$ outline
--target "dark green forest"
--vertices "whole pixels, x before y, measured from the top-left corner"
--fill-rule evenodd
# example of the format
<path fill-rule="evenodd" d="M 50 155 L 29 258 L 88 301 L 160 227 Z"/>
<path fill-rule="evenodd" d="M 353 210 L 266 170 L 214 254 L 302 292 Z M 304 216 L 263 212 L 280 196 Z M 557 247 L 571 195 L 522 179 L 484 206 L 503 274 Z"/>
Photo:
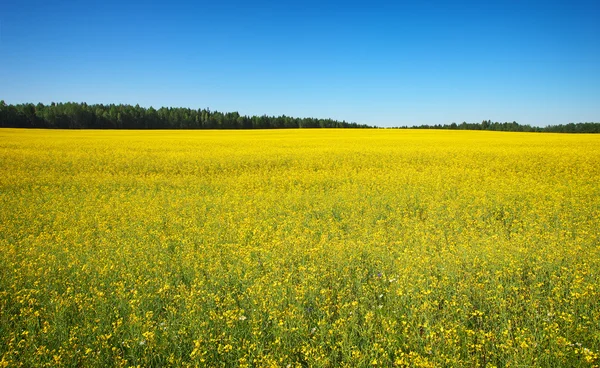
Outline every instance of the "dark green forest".
<path fill-rule="evenodd" d="M 122 104 L 93 104 L 66 102 L 68 103 L 52 103 L 48 105 L 29 103 L 10 105 L 0 99 L 0 127 L 67 129 L 268 129 L 291 128 L 378 128 L 368 125 L 330 119 L 312 118 L 298 118 L 286 116 L 251 116 L 241 115 L 237 112 L 229 112 L 225 113 L 208 109 L 198 109 L 162 107 L 158 109 Z M 484 119 L 481 123 L 469 123 L 437 125 L 403 126 L 397 129 L 437 129 L 536 132 L 581 133 L 600 133 L 600 123 L 573 123 L 540 127 L 534 127 L 513 122 L 494 122 Z"/>
<path fill-rule="evenodd" d="M 159 109 L 141 107 L 137 105 L 112 104 L 108 105 L 99 104 L 89 105 L 85 103 L 53 103 L 46 105 L 39 103 L 35 105 L 31 103 L 12 105 L 7 105 L 4 101 L 0 101 L 0 127 L 39 128 L 82 129 L 266 129 L 289 128 L 373 128 L 369 126 L 330 119 L 298 118 L 286 116 L 244 116 L 236 112 L 224 113 L 207 109 L 171 108 L 163 107 Z"/>
<path fill-rule="evenodd" d="M 460 124 L 455 123 L 442 125 L 424 125 L 407 127 L 405 126 L 400 128 L 409 129 L 438 129 L 461 130 L 477 130 L 500 131 L 525 132 L 543 132 L 566 133 L 600 133 L 600 123 L 587 122 L 585 123 L 572 123 L 556 125 L 551 125 L 544 127 L 535 127 L 528 125 L 519 124 L 515 121 L 502 123 L 489 120 L 484 120 L 480 123 L 470 123 L 464 122 Z"/>

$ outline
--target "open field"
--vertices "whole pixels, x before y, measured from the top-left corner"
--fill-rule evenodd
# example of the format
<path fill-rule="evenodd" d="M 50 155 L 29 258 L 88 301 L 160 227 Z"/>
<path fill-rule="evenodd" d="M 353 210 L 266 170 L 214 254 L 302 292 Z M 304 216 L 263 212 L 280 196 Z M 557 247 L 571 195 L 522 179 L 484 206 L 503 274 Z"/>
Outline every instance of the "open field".
<path fill-rule="evenodd" d="M 484 367 L 598 367 L 600 359 L 600 135 L 386 130 L 165 131 L 57 131 L 2 129 L 0 137 L 0 366 L 220 366 L 335 367 L 339 366 Z"/>

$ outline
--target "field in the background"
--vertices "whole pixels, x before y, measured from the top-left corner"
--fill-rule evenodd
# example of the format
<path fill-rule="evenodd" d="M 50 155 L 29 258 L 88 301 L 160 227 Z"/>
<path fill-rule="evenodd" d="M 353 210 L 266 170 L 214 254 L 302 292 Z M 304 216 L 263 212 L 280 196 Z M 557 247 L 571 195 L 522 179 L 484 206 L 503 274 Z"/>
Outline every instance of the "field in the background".
<path fill-rule="evenodd" d="M 593 367 L 600 363 L 600 135 L 384 130 L 170 131 L 62 131 L 0 130 L 0 366 L 184 366 L 338 366 Z"/>

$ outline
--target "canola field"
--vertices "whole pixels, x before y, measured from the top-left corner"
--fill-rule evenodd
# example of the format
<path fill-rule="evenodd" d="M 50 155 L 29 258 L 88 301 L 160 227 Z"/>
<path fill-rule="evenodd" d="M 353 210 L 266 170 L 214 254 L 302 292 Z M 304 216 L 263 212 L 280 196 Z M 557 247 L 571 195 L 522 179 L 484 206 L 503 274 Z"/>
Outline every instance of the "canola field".
<path fill-rule="evenodd" d="M 1 129 L 0 134 L 0 367 L 206 366 L 217 367 L 599 367 L 600 360 L 600 135 L 574 135 L 418 130 L 138 131 L 59 131 Z"/>

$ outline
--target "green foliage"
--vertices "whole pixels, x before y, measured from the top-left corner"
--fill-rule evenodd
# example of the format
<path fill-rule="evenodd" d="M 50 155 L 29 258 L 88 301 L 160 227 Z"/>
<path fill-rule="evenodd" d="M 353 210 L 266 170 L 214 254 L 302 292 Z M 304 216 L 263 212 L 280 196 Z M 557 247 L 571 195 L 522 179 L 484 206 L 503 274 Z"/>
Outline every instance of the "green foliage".
<path fill-rule="evenodd" d="M 27 128 L 93 129 L 264 129 L 287 128 L 373 128 L 367 125 L 329 119 L 301 118 L 296 118 L 285 116 L 243 116 L 236 112 L 224 113 L 207 109 L 171 108 L 163 107 L 157 110 L 152 107 L 146 108 L 135 105 L 105 105 L 101 104 L 91 105 L 84 103 L 53 103 L 46 105 L 39 103 L 35 105 L 31 103 L 12 105 L 7 105 L 4 101 L 0 101 L 0 127 Z"/>
<path fill-rule="evenodd" d="M 197 109 L 163 107 L 157 110 L 152 107 L 147 108 L 128 105 L 103 104 L 91 105 L 84 103 L 53 103 L 49 105 L 28 103 L 23 104 L 9 105 L 0 99 L 0 127 L 25 128 L 95 129 L 270 129 L 293 128 L 374 128 L 374 126 L 330 119 L 304 118 L 297 118 L 286 116 L 248 116 L 233 112 L 224 113 L 208 109 Z M 502 123 L 484 119 L 481 123 L 442 124 L 397 127 L 401 129 L 433 129 L 532 132 L 576 133 L 600 133 L 600 123 L 589 122 L 552 125 L 545 127 L 535 127 L 519 124 L 515 121 Z"/>
<path fill-rule="evenodd" d="M 460 125 L 455 123 L 442 125 L 426 125 L 412 126 L 411 129 L 438 129 L 461 130 L 476 130 L 499 131 L 526 132 L 543 132 L 566 133 L 600 133 L 600 123 L 587 122 L 585 123 L 575 123 L 552 125 L 545 127 L 533 127 L 527 124 L 523 125 L 519 124 L 515 121 L 502 123 L 489 120 L 483 120 L 482 123 L 472 123 L 462 122 Z M 405 128 L 409 127 L 401 127 Z"/>

